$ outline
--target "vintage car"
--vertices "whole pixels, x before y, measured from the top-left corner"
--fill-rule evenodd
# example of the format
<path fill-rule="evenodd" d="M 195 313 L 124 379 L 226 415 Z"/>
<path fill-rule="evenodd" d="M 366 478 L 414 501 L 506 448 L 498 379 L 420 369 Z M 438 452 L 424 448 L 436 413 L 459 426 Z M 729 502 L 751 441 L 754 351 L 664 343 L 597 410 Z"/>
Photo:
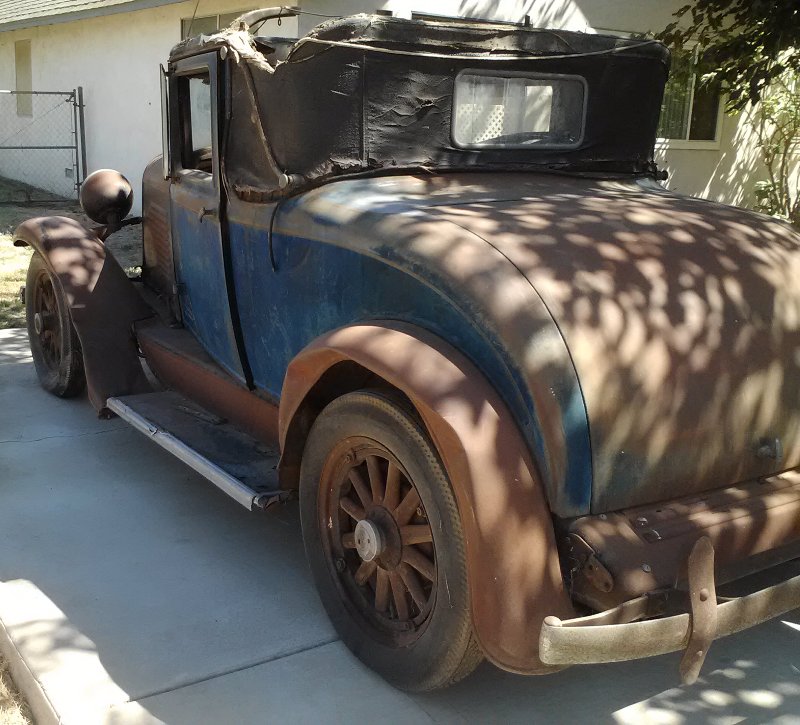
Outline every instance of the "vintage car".
<path fill-rule="evenodd" d="M 164 71 L 164 153 L 143 174 L 142 277 L 129 280 L 103 241 L 130 220 L 131 186 L 115 171 L 96 172 L 83 184 L 82 202 L 96 229 L 60 217 L 31 219 L 16 230 L 14 243 L 34 248 L 25 294 L 32 353 L 42 385 L 60 397 L 87 391 L 100 416 L 120 416 L 253 511 L 298 495 L 304 543 L 319 595 L 342 639 L 360 659 L 399 687 L 415 690 L 443 687 L 468 674 L 484 658 L 513 673 L 540 674 L 575 664 L 626 660 L 682 650 L 681 675 L 693 682 L 712 641 L 800 606 L 800 577 L 788 572 L 800 555 L 800 239 L 787 224 L 754 213 L 672 193 L 661 186 L 652 154 L 670 53 L 656 41 L 485 23 L 423 22 L 369 14 L 333 19 L 293 42 L 255 33 L 261 21 L 300 11 L 273 7 L 243 15 L 230 29 L 177 44 Z M 740 580 L 756 571 L 768 578 L 755 588 Z M 741 586 L 737 598 L 717 594 L 732 581 Z"/>

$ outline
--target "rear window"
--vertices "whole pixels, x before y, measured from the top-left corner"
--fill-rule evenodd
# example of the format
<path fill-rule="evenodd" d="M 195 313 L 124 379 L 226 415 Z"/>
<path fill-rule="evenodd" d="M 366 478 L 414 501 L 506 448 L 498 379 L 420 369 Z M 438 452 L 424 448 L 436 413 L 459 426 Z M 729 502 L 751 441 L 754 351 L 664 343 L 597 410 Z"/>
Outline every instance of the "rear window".
<path fill-rule="evenodd" d="M 582 77 L 574 76 L 488 72 L 475 70 L 465 70 L 456 77 L 455 88 L 452 133 L 455 145 L 468 148 L 526 148 L 530 147 L 557 148 L 576 147 L 581 143 L 585 118 L 586 82 Z"/>

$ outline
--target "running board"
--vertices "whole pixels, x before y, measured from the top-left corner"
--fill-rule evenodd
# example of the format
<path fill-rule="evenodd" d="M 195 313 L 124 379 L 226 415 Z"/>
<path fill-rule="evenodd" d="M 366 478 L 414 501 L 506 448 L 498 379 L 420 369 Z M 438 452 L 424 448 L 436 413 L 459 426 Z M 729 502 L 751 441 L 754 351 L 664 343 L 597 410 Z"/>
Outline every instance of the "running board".
<path fill-rule="evenodd" d="M 201 408 L 176 392 L 166 391 L 108 398 L 107 408 L 199 473 L 239 503 L 249 510 L 262 510 L 289 497 L 289 492 L 280 490 L 278 483 L 277 466 L 279 455 L 277 448 L 270 448 L 235 428 L 224 419 Z"/>

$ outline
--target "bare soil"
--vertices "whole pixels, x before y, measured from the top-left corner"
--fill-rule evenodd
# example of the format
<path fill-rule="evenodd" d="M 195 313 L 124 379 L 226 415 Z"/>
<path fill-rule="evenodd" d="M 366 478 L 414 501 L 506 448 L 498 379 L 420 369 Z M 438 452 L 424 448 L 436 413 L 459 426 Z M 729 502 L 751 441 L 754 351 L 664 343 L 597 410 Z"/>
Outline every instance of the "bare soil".
<path fill-rule="evenodd" d="M 29 725 L 33 722 L 31 714 L 28 707 L 17 692 L 10 678 L 6 662 L 0 657 L 0 725 Z"/>

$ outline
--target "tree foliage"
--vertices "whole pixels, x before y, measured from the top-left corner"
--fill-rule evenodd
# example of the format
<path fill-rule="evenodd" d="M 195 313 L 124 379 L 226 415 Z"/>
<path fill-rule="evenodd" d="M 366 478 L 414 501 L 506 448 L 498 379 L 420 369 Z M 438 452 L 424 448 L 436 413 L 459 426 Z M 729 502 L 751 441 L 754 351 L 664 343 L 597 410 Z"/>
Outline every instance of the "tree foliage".
<path fill-rule="evenodd" d="M 755 183 L 759 210 L 787 219 L 800 230 L 800 190 L 797 185 L 798 172 L 796 171 L 798 144 L 800 137 L 800 74 L 789 70 L 780 77 L 773 80 L 762 96 L 756 128 L 758 143 L 769 179 Z"/>
<path fill-rule="evenodd" d="M 728 95 L 728 106 L 731 111 L 741 110 L 748 102 L 755 103 L 760 100 L 771 83 L 787 71 L 800 73 L 800 0 L 695 0 L 674 13 L 676 19 L 658 37 L 670 47 L 682 47 L 691 42 L 698 43 L 700 68 L 706 80 L 720 83 Z"/>

